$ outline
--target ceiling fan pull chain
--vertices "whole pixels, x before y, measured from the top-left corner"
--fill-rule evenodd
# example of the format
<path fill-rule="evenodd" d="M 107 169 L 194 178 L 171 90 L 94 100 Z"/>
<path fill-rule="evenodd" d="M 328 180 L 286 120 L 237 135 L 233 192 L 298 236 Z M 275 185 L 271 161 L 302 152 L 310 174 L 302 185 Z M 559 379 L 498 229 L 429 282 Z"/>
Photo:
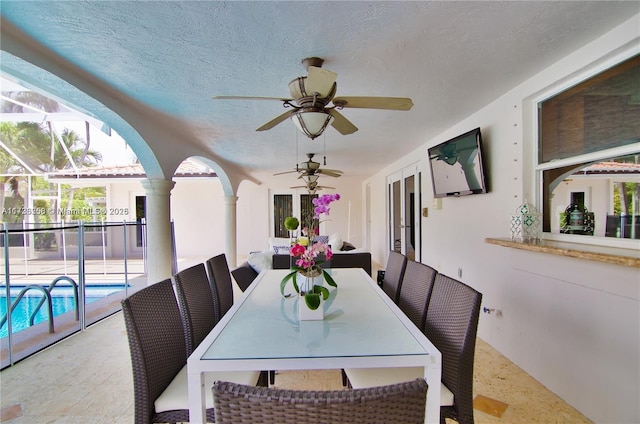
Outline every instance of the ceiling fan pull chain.
<path fill-rule="evenodd" d="M 298 139 L 298 133 L 296 130 L 295 134 L 296 133 L 296 170 L 298 173 L 299 169 L 299 161 L 298 144 L 299 146 Z"/>
<path fill-rule="evenodd" d="M 326 160 L 326 133 L 323 133 L 324 151 L 324 166 L 326 166 L 327 165 Z"/>

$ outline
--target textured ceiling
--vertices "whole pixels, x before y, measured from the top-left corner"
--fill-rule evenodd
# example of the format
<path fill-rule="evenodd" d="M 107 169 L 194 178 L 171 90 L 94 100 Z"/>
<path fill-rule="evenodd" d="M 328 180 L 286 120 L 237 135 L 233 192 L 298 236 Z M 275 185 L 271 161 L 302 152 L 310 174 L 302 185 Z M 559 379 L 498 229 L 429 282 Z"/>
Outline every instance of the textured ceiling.
<path fill-rule="evenodd" d="M 144 139 L 166 164 L 194 151 L 204 152 L 222 166 L 238 167 L 253 175 L 294 167 L 297 131 L 289 120 L 264 133 L 254 130 L 284 111 L 280 102 L 211 99 L 216 95 L 287 97 L 289 80 L 305 73 L 300 60 L 315 55 L 325 59 L 324 67 L 338 73 L 338 96 L 411 96 L 415 105 L 410 112 L 346 109 L 342 112 L 360 131 L 344 137 L 332 128 L 313 142 L 299 135 L 300 161 L 306 152 L 327 153 L 328 166 L 355 175 L 370 175 L 500 96 L 519 83 L 640 12 L 639 2 L 525 2 L 426 2 L 225 2 L 205 1 L 161 2 L 115 1 L 27 2 L 2 0 L 1 17 L 95 79 L 93 83 L 133 99 L 146 108 L 143 122 L 131 117 L 115 103 L 83 98 L 85 92 L 40 72 L 17 54 L 2 53 L 1 70 L 64 98 L 113 126 L 118 119 L 126 121 L 135 131 L 118 130 L 126 138 L 142 135 L 141 126 L 165 127 L 183 121 L 180 130 L 192 133 L 182 141 L 178 135 L 171 146 L 156 140 Z"/>

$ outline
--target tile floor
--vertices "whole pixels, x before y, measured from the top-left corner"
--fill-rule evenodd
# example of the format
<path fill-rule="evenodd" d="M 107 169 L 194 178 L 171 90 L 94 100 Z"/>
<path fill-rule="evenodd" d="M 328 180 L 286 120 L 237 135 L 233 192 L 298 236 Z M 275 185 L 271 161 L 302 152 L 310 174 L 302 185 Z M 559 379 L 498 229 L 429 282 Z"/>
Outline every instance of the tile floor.
<path fill-rule="evenodd" d="M 133 424 L 133 391 L 128 343 L 121 311 L 92 326 L 84 332 L 73 336 L 0 372 L 0 395 L 2 411 L 0 419 L 1 423 L 54 424 Z M 476 354 L 475 379 L 475 423 L 587 423 L 591 422 L 484 342 L 478 339 Z M 276 377 L 276 386 L 291 388 L 342 389 L 340 370 L 320 371 L 299 371 L 280 372 Z"/>

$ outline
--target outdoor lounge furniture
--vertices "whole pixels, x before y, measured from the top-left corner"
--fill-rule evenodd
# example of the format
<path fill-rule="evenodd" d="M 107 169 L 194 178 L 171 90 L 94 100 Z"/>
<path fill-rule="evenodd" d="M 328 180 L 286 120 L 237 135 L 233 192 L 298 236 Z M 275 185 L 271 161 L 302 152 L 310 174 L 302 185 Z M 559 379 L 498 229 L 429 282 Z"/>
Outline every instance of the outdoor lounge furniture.
<path fill-rule="evenodd" d="M 370 277 L 372 269 L 370 252 L 356 252 L 352 253 L 344 252 L 339 253 L 334 253 L 330 261 L 326 261 L 322 266 L 324 268 L 362 268 Z M 273 254 L 272 263 L 274 269 L 289 269 L 291 265 L 291 257 L 287 254 Z"/>
<path fill-rule="evenodd" d="M 382 423 L 413 424 L 424 423 L 427 387 L 425 379 L 417 379 L 412 381 L 381 387 L 353 390 L 325 391 L 289 390 L 270 388 L 259 388 L 220 381 L 216 381 L 212 389 L 214 398 L 217 424 L 329 424 L 359 424 Z"/>

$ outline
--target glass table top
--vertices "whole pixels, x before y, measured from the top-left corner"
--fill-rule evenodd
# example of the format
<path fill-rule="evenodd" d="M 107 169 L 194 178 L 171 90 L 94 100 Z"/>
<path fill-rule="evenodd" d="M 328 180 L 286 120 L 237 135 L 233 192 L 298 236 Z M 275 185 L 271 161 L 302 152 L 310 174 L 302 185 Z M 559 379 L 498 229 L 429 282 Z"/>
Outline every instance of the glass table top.
<path fill-rule="evenodd" d="M 427 351 L 383 299 L 384 294 L 366 274 L 359 269 L 332 269 L 331 273 L 337 284 L 337 289 L 329 287 L 332 296 L 323 304 L 326 313 L 323 321 L 298 321 L 298 295 L 284 299 L 280 293 L 280 281 L 289 270 L 270 270 L 261 276 L 245 295 L 240 306 L 200 359 L 206 360 L 302 358 L 419 355 L 427 355 Z M 286 292 L 293 292 L 292 284 L 288 284 Z"/>

